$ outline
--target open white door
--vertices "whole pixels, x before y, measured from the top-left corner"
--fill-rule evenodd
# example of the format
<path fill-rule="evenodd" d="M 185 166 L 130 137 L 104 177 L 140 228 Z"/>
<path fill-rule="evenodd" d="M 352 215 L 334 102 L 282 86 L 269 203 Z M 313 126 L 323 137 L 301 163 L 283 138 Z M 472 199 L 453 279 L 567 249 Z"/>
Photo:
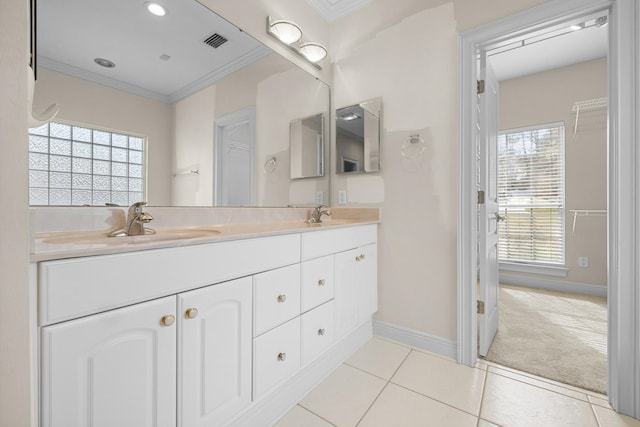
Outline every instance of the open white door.
<path fill-rule="evenodd" d="M 479 181 L 479 222 L 478 233 L 480 281 L 478 300 L 479 350 L 480 356 L 486 356 L 498 329 L 499 312 L 498 307 L 498 283 L 499 279 L 498 252 L 498 222 L 500 218 L 498 210 L 497 161 L 498 83 L 492 68 L 487 60 L 486 52 L 482 51 L 480 55 L 480 78 L 484 83 L 484 92 L 478 94 L 479 113 L 478 117 Z"/>
<path fill-rule="evenodd" d="M 216 180 L 214 188 L 214 198 L 216 206 L 253 206 L 254 178 L 253 165 L 255 138 L 255 109 L 251 107 L 222 117 L 215 121 L 216 157 Z"/>

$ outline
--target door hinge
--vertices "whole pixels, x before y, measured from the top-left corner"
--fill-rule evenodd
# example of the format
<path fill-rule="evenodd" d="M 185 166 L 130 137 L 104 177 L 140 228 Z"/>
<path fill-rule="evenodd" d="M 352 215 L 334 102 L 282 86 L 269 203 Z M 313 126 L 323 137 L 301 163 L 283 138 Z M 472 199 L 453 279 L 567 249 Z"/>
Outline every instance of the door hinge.
<path fill-rule="evenodd" d="M 481 94 L 485 92 L 485 80 L 478 80 L 477 83 L 477 94 Z"/>
<path fill-rule="evenodd" d="M 477 301 L 477 314 L 485 314 L 485 305 L 484 301 L 478 300 Z"/>
<path fill-rule="evenodd" d="M 485 203 L 485 192 L 481 190 L 477 192 L 477 203 L 480 205 Z"/>

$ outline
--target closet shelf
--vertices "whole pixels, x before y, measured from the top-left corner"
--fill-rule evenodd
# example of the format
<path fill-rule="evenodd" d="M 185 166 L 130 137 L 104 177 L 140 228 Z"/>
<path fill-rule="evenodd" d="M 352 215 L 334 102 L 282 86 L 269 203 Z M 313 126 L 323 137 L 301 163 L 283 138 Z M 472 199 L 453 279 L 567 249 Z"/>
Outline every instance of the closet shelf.
<path fill-rule="evenodd" d="M 587 111 L 605 108 L 607 108 L 608 104 L 608 97 L 598 98 L 586 100 L 578 101 L 574 102 L 572 112 L 576 113 L 574 128 L 574 136 L 576 135 L 577 131 L 579 117 L 580 111 Z"/>
<path fill-rule="evenodd" d="M 568 211 L 573 215 L 572 234 L 575 234 L 575 229 L 578 216 L 594 216 L 607 217 L 607 210 L 582 209 L 573 209 Z"/>

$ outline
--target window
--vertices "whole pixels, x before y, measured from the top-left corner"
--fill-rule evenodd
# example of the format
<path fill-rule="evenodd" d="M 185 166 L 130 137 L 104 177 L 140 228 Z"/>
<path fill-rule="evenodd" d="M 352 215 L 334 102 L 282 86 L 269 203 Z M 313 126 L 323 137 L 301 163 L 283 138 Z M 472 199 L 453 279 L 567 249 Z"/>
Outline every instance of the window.
<path fill-rule="evenodd" d="M 500 214 L 505 219 L 499 223 L 499 261 L 541 264 L 549 264 L 564 265 L 564 123 L 555 123 L 534 127 L 500 132 L 498 136 L 498 199 Z"/>
<path fill-rule="evenodd" d="M 125 206 L 144 199 L 144 139 L 140 137 L 54 122 L 50 122 L 40 127 L 29 129 L 29 193 L 30 205 L 104 205 L 109 203 Z"/>

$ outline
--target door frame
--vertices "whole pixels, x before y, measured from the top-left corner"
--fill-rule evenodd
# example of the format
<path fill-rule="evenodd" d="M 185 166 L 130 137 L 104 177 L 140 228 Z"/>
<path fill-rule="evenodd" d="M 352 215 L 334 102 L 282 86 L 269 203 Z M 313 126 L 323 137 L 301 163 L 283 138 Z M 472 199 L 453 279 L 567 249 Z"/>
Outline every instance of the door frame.
<path fill-rule="evenodd" d="M 640 268 L 636 265 L 640 255 L 640 172 L 640 122 L 637 118 L 640 111 L 640 97 L 639 64 L 640 33 L 636 29 L 640 22 L 640 7 L 635 0 L 553 0 L 530 9 L 462 33 L 459 38 L 458 161 L 459 173 L 458 196 L 457 287 L 458 296 L 457 313 L 458 363 L 473 366 L 477 360 L 476 282 L 477 278 L 476 167 L 474 136 L 476 85 L 476 48 L 490 42 L 508 39 L 527 32 L 605 9 L 609 9 L 609 35 L 608 78 L 609 100 L 608 165 L 608 399 L 617 411 L 635 417 L 640 417 L 640 293 Z"/>
<path fill-rule="evenodd" d="M 256 125 L 256 108 L 253 106 L 222 116 L 214 121 L 214 163 L 215 170 L 214 174 L 213 197 L 214 206 L 221 206 L 221 196 L 219 188 L 223 180 L 222 172 L 223 172 L 222 164 L 223 154 L 223 128 L 232 125 L 245 121 L 249 121 L 251 129 L 250 134 L 250 169 L 251 173 L 250 182 L 251 182 L 250 197 L 253 205 L 255 202 L 255 153 L 256 137 L 255 133 Z"/>

